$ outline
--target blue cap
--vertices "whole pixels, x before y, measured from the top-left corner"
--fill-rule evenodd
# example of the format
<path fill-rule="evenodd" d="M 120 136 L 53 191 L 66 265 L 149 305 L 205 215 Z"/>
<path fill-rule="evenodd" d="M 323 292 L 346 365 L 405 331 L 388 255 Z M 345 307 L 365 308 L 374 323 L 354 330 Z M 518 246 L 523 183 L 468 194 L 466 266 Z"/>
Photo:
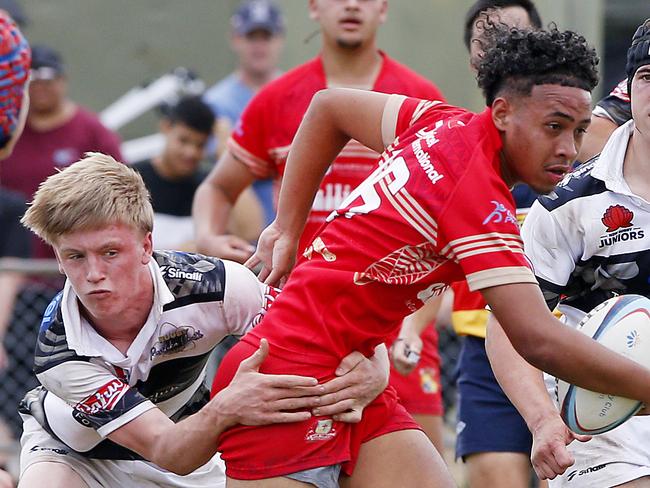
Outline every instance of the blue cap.
<path fill-rule="evenodd" d="M 31 67 L 33 80 L 47 80 L 54 79 L 63 75 L 65 71 L 63 61 L 60 54 L 54 49 L 46 45 L 40 44 L 32 45 L 32 62 Z"/>
<path fill-rule="evenodd" d="M 246 35 L 256 30 L 265 30 L 272 34 L 276 34 L 284 32 L 284 21 L 282 12 L 276 4 L 268 0 L 249 0 L 242 2 L 234 14 L 231 18 L 231 26 L 236 33 L 242 35 Z"/>

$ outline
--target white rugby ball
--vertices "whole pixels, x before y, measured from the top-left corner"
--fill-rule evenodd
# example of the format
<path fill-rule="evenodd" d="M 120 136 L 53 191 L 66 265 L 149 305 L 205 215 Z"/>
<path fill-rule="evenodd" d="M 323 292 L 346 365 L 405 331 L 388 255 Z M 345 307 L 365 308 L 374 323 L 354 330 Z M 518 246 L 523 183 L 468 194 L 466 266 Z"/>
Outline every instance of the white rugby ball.
<path fill-rule="evenodd" d="M 578 325 L 578 330 L 592 338 L 604 346 L 646 367 L 650 367 L 650 299 L 639 295 L 622 295 L 607 300 L 593 309 Z M 576 433 L 592 435 L 606 432 L 620 425 L 638 412 L 642 407 L 642 403 L 636 400 L 589 391 L 556 378 L 556 392 L 562 418 L 568 427 Z"/>

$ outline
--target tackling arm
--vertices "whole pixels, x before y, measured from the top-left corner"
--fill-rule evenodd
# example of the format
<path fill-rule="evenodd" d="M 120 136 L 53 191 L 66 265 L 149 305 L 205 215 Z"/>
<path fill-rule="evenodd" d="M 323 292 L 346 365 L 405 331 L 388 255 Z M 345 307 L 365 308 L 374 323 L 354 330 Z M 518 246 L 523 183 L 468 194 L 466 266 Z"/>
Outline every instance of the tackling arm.
<path fill-rule="evenodd" d="M 218 438 L 224 430 L 236 424 L 255 425 L 301 421 L 309 418 L 311 414 L 307 411 L 294 411 L 316 406 L 318 402 L 316 395 L 321 389 L 314 378 L 289 375 L 273 375 L 261 374 L 258 370 L 268 353 L 268 343 L 263 339 L 260 347 L 254 354 L 241 363 L 231 383 L 198 412 L 175 424 L 159 409 L 151 409 L 109 434 L 109 439 L 136 452 L 145 458 L 165 469 L 181 475 L 187 474 L 206 463 L 216 453 Z"/>

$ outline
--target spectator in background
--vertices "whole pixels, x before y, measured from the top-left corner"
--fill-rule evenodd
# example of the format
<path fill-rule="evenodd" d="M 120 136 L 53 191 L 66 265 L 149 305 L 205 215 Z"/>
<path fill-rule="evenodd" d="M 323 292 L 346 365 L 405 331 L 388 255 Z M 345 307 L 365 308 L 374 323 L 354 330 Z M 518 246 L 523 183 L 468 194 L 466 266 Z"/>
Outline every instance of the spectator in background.
<path fill-rule="evenodd" d="M 387 0 L 369 0 L 362 2 L 347 0 L 310 0 L 309 5 L 310 17 L 318 23 L 322 39 L 319 55 L 274 80 L 261 89 L 246 108 L 219 161 L 197 192 L 194 207 L 198 250 L 205 253 L 239 261 L 247 259 L 251 254 L 248 245 L 227 232 L 230 209 L 241 192 L 256 180 L 273 176 L 279 185 L 293 138 L 311 100 L 316 92 L 329 86 L 347 86 L 388 93 L 397 93 L 433 100 L 443 100 L 442 93 L 434 84 L 378 49 L 377 42 L 378 29 L 387 17 L 388 4 Z M 355 141 L 350 141 L 333 164 L 319 188 L 300 242 L 299 253 L 304 252 L 327 216 L 341 204 L 351 191 L 376 168 L 379 154 Z M 392 375 L 399 394 L 409 412 L 417 415 L 417 420 L 430 438 L 440 447 L 443 408 L 439 382 L 439 362 L 436 331 L 432 328 L 426 338 L 417 372 L 404 379 Z"/>
<path fill-rule="evenodd" d="M 14 190 L 22 194 L 29 201 L 40 183 L 57 170 L 79 160 L 87 151 L 101 151 L 120 159 L 120 141 L 118 136 L 103 126 L 95 115 L 68 98 L 67 93 L 68 84 L 63 62 L 60 54 L 49 46 L 37 45 L 32 47 L 32 58 L 31 81 L 29 88 L 31 103 L 27 116 L 27 121 L 23 135 L 15 146 L 13 154 L 3 162 L 0 180 L 2 187 Z M 39 240 L 35 240 L 33 256 L 37 258 L 54 258 L 54 254 L 49 247 Z"/>
<path fill-rule="evenodd" d="M 204 101 L 209 104 L 217 118 L 215 129 L 216 142 L 215 147 L 210 148 L 210 152 L 218 158 L 225 149 L 225 144 L 246 105 L 262 86 L 281 74 L 276 66 L 283 47 L 285 27 L 282 13 L 278 6 L 269 0 L 249 0 L 241 3 L 231 19 L 231 30 L 230 45 L 237 58 L 236 70 L 207 90 L 204 95 Z M 253 184 L 253 189 L 264 210 L 265 224 L 271 223 L 275 215 L 272 178 L 256 180 Z"/>
<path fill-rule="evenodd" d="M 36 332 L 31 336 L 19 327 L 12 327 L 12 319 L 15 303 L 24 281 L 23 273 L 7 270 L 3 267 L 0 271 L 0 383 L 3 388 L 2 403 L 0 403 L 0 469 L 7 466 L 9 458 L 3 447 L 15 442 L 14 436 L 20 433 L 20 421 L 16 409 L 18 402 L 25 392 L 23 388 L 27 386 L 15 376 L 16 369 L 29 370 L 32 364 L 24 365 L 30 361 L 21 355 L 22 349 L 16 347 L 17 341 L 27 341 L 32 337 L 32 348 L 36 338 Z M 6 190 L 0 190 L 0 227 L 2 234 L 0 241 L 0 258 L 29 258 L 31 238 L 25 228 L 20 224 L 20 220 L 26 209 L 25 201 L 19 194 Z M 4 487 L 0 482 L 0 488 Z"/>
<path fill-rule="evenodd" d="M 12 152 L 18 138 L 23 131 L 30 99 L 25 95 L 25 87 L 28 81 L 31 58 L 30 47 L 15 23 L 5 10 L 0 10 L 0 97 L 2 101 L 0 108 L 0 160 L 7 158 Z M 20 255 L 28 246 L 28 242 L 21 238 L 21 231 L 15 232 L 19 226 L 17 217 L 22 213 L 24 202 L 18 197 L 3 190 L 0 194 L 0 227 L 3 237 L 0 241 L 0 251 L 2 256 Z M 7 367 L 7 356 L 4 349 L 3 339 L 9 323 L 10 315 L 21 280 L 21 276 L 11 272 L 1 272 L 0 277 L 0 371 Z M 11 476 L 3 469 L 6 460 L 0 452 L 0 488 L 10 488 L 14 486 Z M 0 444 L 4 444 L 7 438 L 0 438 Z M 5 396 L 2 403 L 9 401 Z M 3 431 L 2 436 L 7 436 Z"/>
<path fill-rule="evenodd" d="M 172 249 L 190 251 L 195 250 L 193 225 L 191 214 L 192 200 L 197 187 L 208 173 L 201 166 L 205 147 L 212 132 L 215 119 L 211 109 L 197 97 L 186 97 L 171 109 L 161 122 L 160 128 L 165 137 L 165 144 L 162 154 L 152 159 L 132 165 L 141 175 L 151 195 L 154 212 L 155 224 L 153 234 L 153 241 L 155 249 Z M 262 225 L 261 214 L 252 214 L 247 222 L 232 223 L 240 227 L 235 231 L 240 235 L 258 234 Z M 245 224 L 248 228 L 242 228 Z"/>
<path fill-rule="evenodd" d="M 168 111 L 160 123 L 160 129 L 166 140 L 162 153 L 152 159 L 136 163 L 132 166 L 140 173 L 150 194 L 154 211 L 154 219 L 153 244 L 156 249 L 174 249 L 186 251 L 193 251 L 193 226 L 191 216 L 191 208 L 194 192 L 207 173 L 200 166 L 206 144 L 213 130 L 214 118 L 211 109 L 197 97 L 186 97 Z"/>

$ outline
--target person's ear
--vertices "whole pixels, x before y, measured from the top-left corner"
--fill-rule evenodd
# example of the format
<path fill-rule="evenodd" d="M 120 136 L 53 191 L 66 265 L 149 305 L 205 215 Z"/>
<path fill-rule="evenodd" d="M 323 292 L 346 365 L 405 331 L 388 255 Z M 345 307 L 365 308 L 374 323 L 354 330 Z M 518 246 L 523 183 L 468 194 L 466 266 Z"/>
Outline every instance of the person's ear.
<path fill-rule="evenodd" d="M 512 102 L 503 97 L 499 97 L 494 100 L 491 107 L 492 109 L 492 119 L 495 126 L 499 131 L 505 131 L 510 124 L 513 108 Z"/>
<path fill-rule="evenodd" d="M 152 255 L 153 251 L 152 232 L 147 232 L 143 239 L 143 250 L 141 263 L 146 265 L 150 262 Z"/>

